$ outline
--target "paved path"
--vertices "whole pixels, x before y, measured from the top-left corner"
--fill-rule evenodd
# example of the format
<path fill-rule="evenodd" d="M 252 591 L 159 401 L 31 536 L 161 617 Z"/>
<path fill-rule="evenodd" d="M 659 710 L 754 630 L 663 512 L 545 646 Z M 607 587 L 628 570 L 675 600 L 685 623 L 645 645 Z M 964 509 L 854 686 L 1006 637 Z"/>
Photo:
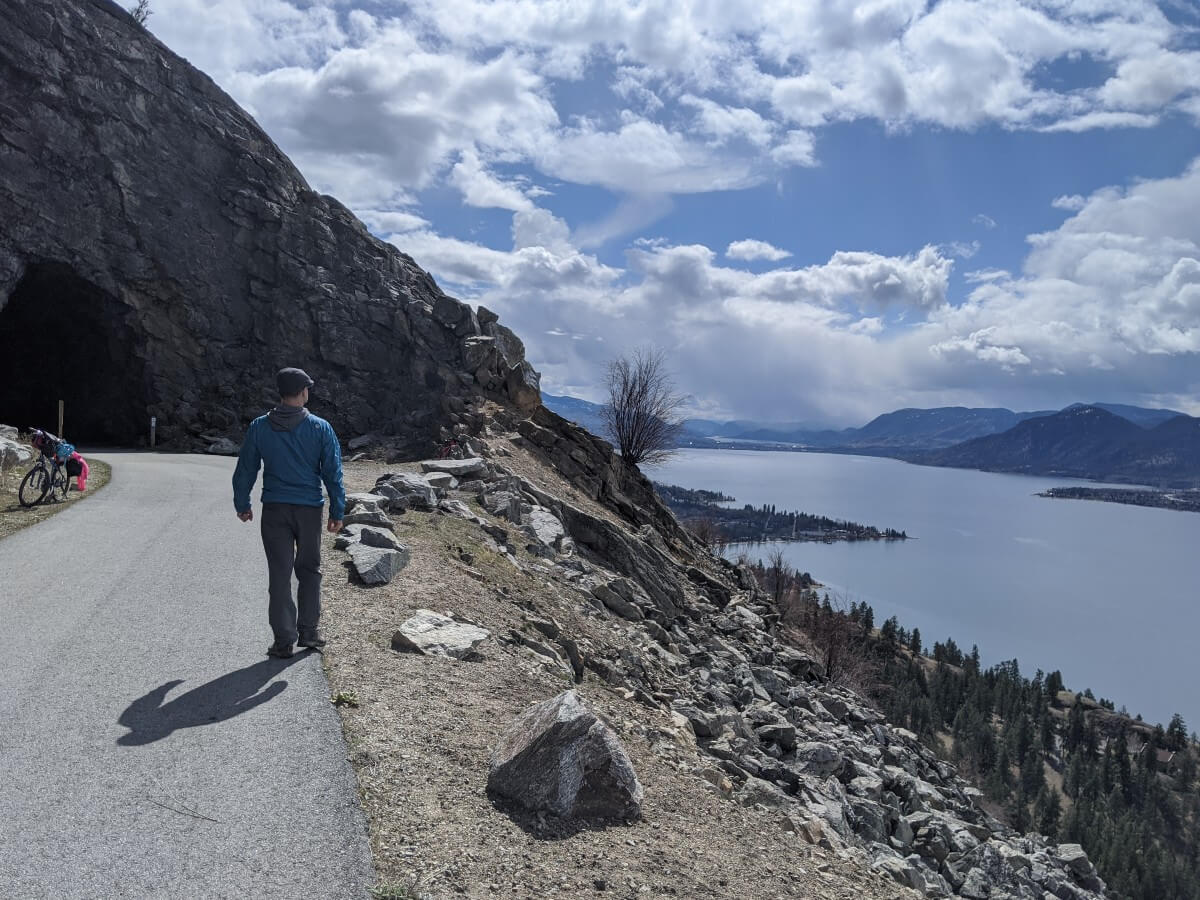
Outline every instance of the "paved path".
<path fill-rule="evenodd" d="M 230 458 L 111 453 L 113 480 L 99 495 L 0 542 L 0 879 L 0 897 L 363 898 L 373 880 L 366 830 L 340 727 L 316 653 L 268 661 L 266 571 L 256 522 L 241 524 L 232 511 Z"/>

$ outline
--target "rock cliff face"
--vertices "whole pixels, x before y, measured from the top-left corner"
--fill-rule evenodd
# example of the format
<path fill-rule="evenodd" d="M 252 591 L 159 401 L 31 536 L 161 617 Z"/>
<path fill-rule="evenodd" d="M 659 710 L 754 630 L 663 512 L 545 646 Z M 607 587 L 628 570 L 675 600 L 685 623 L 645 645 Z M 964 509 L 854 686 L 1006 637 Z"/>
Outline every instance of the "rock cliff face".
<path fill-rule="evenodd" d="M 539 404 L 538 377 L 525 360 L 523 344 L 488 311 L 474 309 L 444 294 L 411 258 L 377 239 L 336 199 L 316 193 L 255 122 L 207 77 L 170 51 L 109 0 L 0 0 L 0 252 L 0 420 L 53 428 L 57 398 L 67 400 L 66 431 L 72 439 L 136 444 L 156 415 L 160 443 L 191 448 L 227 435 L 238 440 L 246 422 L 274 400 L 273 371 L 285 365 L 304 366 L 317 381 L 312 406 L 347 437 L 372 432 L 397 436 L 395 443 L 426 450 L 440 427 L 467 420 L 485 396 L 526 410 Z"/>

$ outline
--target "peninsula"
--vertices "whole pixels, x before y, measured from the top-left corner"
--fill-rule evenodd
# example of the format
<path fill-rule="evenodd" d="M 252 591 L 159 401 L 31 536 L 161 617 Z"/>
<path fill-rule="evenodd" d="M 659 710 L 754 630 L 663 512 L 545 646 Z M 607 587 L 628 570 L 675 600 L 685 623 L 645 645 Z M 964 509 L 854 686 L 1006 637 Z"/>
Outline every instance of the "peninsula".
<path fill-rule="evenodd" d="M 1200 512 L 1200 489 L 1169 491 L 1145 489 L 1070 486 L 1068 487 L 1054 487 L 1038 493 L 1038 496 L 1051 498 L 1092 500 L 1182 511 Z"/>
<path fill-rule="evenodd" d="M 683 524 L 699 534 L 711 535 L 715 543 L 752 543 L 775 540 L 813 542 L 876 540 L 904 540 L 908 538 L 906 532 L 888 528 L 882 528 L 801 512 L 777 511 L 772 503 L 756 507 L 746 504 L 740 508 L 722 504 L 733 503 L 736 499 L 718 492 L 691 489 L 654 482 L 655 489 L 674 514 Z"/>

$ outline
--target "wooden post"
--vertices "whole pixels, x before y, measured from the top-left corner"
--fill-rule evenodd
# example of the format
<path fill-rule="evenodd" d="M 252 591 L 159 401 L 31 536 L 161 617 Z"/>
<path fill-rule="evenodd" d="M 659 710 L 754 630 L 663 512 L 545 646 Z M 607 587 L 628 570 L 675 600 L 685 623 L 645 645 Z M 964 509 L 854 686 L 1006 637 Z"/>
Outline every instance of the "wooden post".
<path fill-rule="evenodd" d="M 64 402 L 61 398 L 58 402 L 58 426 L 57 435 L 60 439 L 65 437 L 63 433 L 64 429 Z"/>

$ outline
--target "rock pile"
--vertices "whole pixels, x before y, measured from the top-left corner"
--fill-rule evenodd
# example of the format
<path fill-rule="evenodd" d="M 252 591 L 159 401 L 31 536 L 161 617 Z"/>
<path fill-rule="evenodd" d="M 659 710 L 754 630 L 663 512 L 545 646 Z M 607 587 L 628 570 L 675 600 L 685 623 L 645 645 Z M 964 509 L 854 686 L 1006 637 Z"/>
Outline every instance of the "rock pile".
<path fill-rule="evenodd" d="M 1103 896 L 1104 885 L 1078 846 L 1055 846 L 1040 836 L 1017 834 L 984 811 L 981 794 L 909 732 L 889 726 L 875 709 L 851 691 L 828 681 L 820 661 L 780 640 L 776 626 L 780 614 L 744 569 L 706 554 L 669 524 L 660 532 L 653 506 L 620 522 L 587 511 L 511 473 L 494 460 L 479 460 L 455 487 L 425 489 L 448 494 L 425 507 L 447 513 L 446 504 L 459 504 L 486 535 L 482 539 L 520 565 L 560 583 L 586 615 L 609 622 L 610 643 L 579 642 L 568 655 L 558 624 L 529 616 L 526 630 L 507 637 L 552 668 L 591 674 L 670 718 L 671 728 L 642 728 L 655 751 L 694 772 L 733 802 L 761 809 L 778 827 L 870 866 L 929 897 L 1056 898 L 1083 900 Z M 634 481 L 610 460 L 605 476 L 594 484 L 596 496 L 612 497 Z M 508 795 L 527 797 L 534 807 L 549 803 L 534 785 L 525 784 Z M 385 476 L 376 491 L 442 471 L 432 465 L 425 476 Z M 536 444 L 543 451 L 577 440 L 577 429 L 567 426 L 564 439 Z M 593 466 L 573 479 L 576 486 L 598 476 Z M 518 541 L 533 555 L 518 559 Z M 520 430 L 527 443 L 537 433 L 526 427 Z"/>
<path fill-rule="evenodd" d="M 410 550 L 397 540 L 393 532 L 394 524 L 388 512 L 403 513 L 407 507 L 402 501 L 394 502 L 388 497 L 376 494 L 347 494 L 346 503 L 347 511 L 343 519 L 343 529 L 335 541 L 335 547 L 346 551 L 350 557 L 351 567 L 362 583 L 369 586 L 386 584 L 409 563 Z"/>

